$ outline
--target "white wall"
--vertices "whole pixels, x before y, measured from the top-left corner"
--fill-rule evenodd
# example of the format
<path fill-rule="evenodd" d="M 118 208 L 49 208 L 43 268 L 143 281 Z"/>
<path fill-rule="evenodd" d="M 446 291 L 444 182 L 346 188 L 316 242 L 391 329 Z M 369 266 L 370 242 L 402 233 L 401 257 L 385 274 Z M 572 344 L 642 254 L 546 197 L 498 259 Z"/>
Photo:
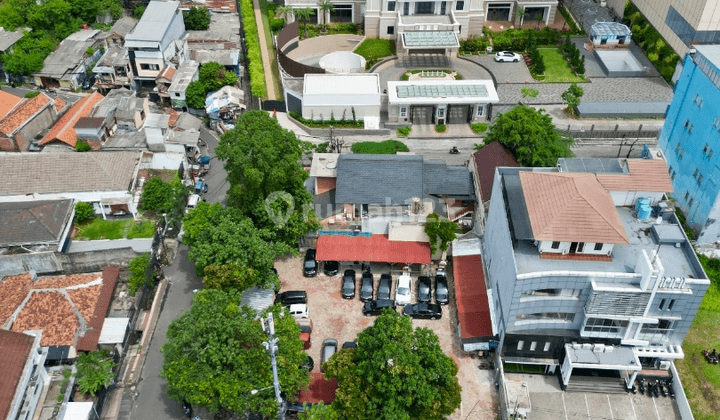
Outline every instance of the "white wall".
<path fill-rule="evenodd" d="M 611 255 L 614 244 L 604 243 L 601 249 L 596 251 L 595 248 L 596 243 L 585 242 L 581 252 L 576 251 L 576 253 L 592 255 Z M 570 252 L 571 242 L 560 242 L 560 245 L 558 249 L 552 249 L 552 241 L 539 241 L 538 252 L 547 253 L 558 253 L 567 254 Z"/>
<path fill-rule="evenodd" d="M 649 201 L 651 206 L 657 205 L 661 201 L 664 194 L 661 192 L 633 191 L 609 191 L 615 205 L 616 206 L 634 206 L 639 198 L 647 198 Z"/>

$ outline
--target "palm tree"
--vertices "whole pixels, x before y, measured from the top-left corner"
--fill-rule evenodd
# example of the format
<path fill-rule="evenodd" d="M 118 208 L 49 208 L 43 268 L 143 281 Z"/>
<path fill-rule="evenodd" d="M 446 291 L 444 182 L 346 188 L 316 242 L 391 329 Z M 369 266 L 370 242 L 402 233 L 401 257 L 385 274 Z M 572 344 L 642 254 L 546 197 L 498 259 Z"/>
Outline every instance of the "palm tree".
<path fill-rule="evenodd" d="M 289 6 L 281 6 L 276 9 L 276 17 L 280 17 L 284 19 L 287 22 L 289 16 L 293 14 L 293 8 Z"/>
<path fill-rule="evenodd" d="M 323 0 L 319 5 L 319 10 L 321 11 L 323 18 L 322 20 L 323 24 L 327 24 L 327 14 L 332 13 L 335 9 L 334 5 L 328 0 Z"/>
<path fill-rule="evenodd" d="M 302 9 L 293 9 L 293 14 L 298 21 L 303 24 L 306 39 L 307 37 L 307 21 L 314 12 L 314 10 L 309 8 L 304 8 Z"/>

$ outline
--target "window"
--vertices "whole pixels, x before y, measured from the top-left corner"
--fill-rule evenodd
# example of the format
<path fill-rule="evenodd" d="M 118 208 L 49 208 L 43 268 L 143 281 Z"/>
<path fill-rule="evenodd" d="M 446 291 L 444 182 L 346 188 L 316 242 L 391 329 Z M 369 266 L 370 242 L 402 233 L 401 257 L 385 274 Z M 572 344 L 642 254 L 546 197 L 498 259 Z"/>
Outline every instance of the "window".
<path fill-rule="evenodd" d="M 577 244 L 576 251 L 577 252 L 579 253 L 583 252 L 585 244 L 586 243 L 580 242 Z"/>
<path fill-rule="evenodd" d="M 394 1 L 388 1 L 387 6 L 387 11 L 394 12 L 396 7 L 396 2 Z"/>
<path fill-rule="evenodd" d="M 434 2 L 426 1 L 415 2 L 415 14 L 434 14 L 434 8 L 435 4 Z"/>
<path fill-rule="evenodd" d="M 533 341 L 530 345 L 530 349 L 528 349 L 532 352 L 536 350 L 537 342 Z"/>
<path fill-rule="evenodd" d="M 406 118 L 407 116 L 407 108 L 405 107 L 401 107 L 400 110 L 400 117 L 402 118 Z"/>
<path fill-rule="evenodd" d="M 387 29 L 387 34 L 389 35 L 393 35 L 394 33 L 394 26 L 388 26 Z"/>
<path fill-rule="evenodd" d="M 480 117 L 484 115 L 484 106 L 482 105 L 478 105 L 477 107 L 476 116 Z"/>
<path fill-rule="evenodd" d="M 697 184 L 700 185 L 701 185 L 702 180 L 704 175 L 700 174 L 697 179 Z"/>
<path fill-rule="evenodd" d="M 551 248 L 554 249 L 559 249 L 560 243 L 559 241 L 553 241 L 551 245 Z"/>
<path fill-rule="evenodd" d="M 524 345 L 524 341 L 522 340 L 520 340 L 517 345 L 517 350 L 520 351 L 523 349 Z"/>
<path fill-rule="evenodd" d="M 688 203 L 688 206 L 691 207 L 692 207 L 693 203 L 694 203 L 694 199 L 692 198 L 691 198 Z"/>
<path fill-rule="evenodd" d="M 539 289 L 535 290 L 522 291 L 521 298 L 534 297 L 549 297 L 572 298 L 576 298 L 580 296 L 582 289 Z"/>
<path fill-rule="evenodd" d="M 690 127 L 688 129 L 688 134 L 691 134 L 692 133 L 694 129 L 694 125 L 690 125 Z"/>
<path fill-rule="evenodd" d="M 674 306 L 675 300 L 676 299 L 671 299 L 668 305 L 668 310 L 672 310 Z"/>
<path fill-rule="evenodd" d="M 713 150 L 711 149 L 709 150 L 707 155 L 708 159 L 712 157 L 713 155 Z"/>
<path fill-rule="evenodd" d="M 684 125 L 684 128 L 687 129 L 689 127 L 690 123 L 689 119 L 687 119 Z"/>
<path fill-rule="evenodd" d="M 525 323 L 537 321 L 548 322 L 573 322 L 576 313 L 549 312 L 548 312 L 546 313 L 541 313 L 521 314 L 516 316 L 516 322 L 525 322 Z"/>
<path fill-rule="evenodd" d="M 673 169 L 673 173 L 671 175 L 671 180 L 674 180 L 676 175 L 676 173 Z"/>
<path fill-rule="evenodd" d="M 666 300 L 667 299 L 661 299 L 661 300 L 658 307 L 661 310 L 663 310 L 665 306 Z"/>
<path fill-rule="evenodd" d="M 409 8 L 410 4 L 409 2 L 405 2 L 403 6 L 403 15 L 409 15 Z"/>
<path fill-rule="evenodd" d="M 332 22 L 343 22 L 347 23 L 352 22 L 352 4 L 334 4 L 334 10 L 330 12 L 330 17 Z"/>
<path fill-rule="evenodd" d="M 707 152 L 709 147 L 707 143 L 704 146 L 703 150 L 701 151 L 704 153 L 706 153 Z"/>
<path fill-rule="evenodd" d="M 697 179 L 698 174 L 698 170 L 697 167 L 694 171 L 693 176 L 693 178 Z"/>
<path fill-rule="evenodd" d="M 179 92 L 175 92 L 175 96 L 178 97 L 180 97 L 181 96 Z"/>
<path fill-rule="evenodd" d="M 442 1 L 441 4 L 440 15 L 445 15 L 446 13 L 446 1 Z"/>
<path fill-rule="evenodd" d="M 587 318 L 584 329 L 585 332 L 616 333 L 619 333 L 623 329 L 628 326 L 628 321 L 622 320 L 609 319 L 597 318 Z"/>
<path fill-rule="evenodd" d="M 684 200 L 687 201 L 689 196 L 689 192 L 686 192 L 685 197 L 684 195 Z"/>
<path fill-rule="evenodd" d="M 551 343 L 549 342 L 545 342 L 543 351 L 545 352 L 549 351 L 550 347 L 551 347 Z"/>
<path fill-rule="evenodd" d="M 456 9 L 454 10 L 460 11 L 464 10 L 464 0 L 458 0 L 460 1 L 456 1 Z"/>
<path fill-rule="evenodd" d="M 594 250 L 597 251 L 601 251 L 603 247 L 603 243 L 596 243 L 594 247 Z"/>
<path fill-rule="evenodd" d="M 159 65 L 157 64 L 155 64 L 141 63 L 140 66 L 142 70 L 159 70 Z"/>

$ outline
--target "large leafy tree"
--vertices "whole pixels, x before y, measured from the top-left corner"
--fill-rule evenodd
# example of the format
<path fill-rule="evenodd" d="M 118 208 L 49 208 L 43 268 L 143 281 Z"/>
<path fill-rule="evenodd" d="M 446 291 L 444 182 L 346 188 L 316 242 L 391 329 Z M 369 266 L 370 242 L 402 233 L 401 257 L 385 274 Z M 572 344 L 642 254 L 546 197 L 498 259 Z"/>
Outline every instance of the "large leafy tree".
<path fill-rule="evenodd" d="M 484 141 L 486 145 L 497 140 L 512 152 L 519 163 L 525 166 L 534 167 L 541 167 L 554 166 L 559 158 L 574 156 L 569 147 L 574 144 L 574 140 L 556 130 L 551 117 L 542 110 L 538 110 L 524 105 L 517 105 L 507 112 L 499 114 L 493 123 Z"/>
<path fill-rule="evenodd" d="M 191 309 L 172 322 L 168 328 L 167 339 L 161 350 L 164 356 L 164 362 L 161 373 L 168 383 L 168 396 L 177 401 L 184 400 L 194 405 L 204 406 L 213 413 L 225 410 L 240 414 L 250 411 L 270 416 L 277 413 L 277 403 L 271 390 L 252 394 L 250 391 L 272 386 L 273 380 L 270 356 L 261 343 L 267 340 L 267 335 L 263 331 L 255 310 L 246 306 L 240 307 L 241 294 L 237 291 L 224 292 L 219 290 L 205 289 L 195 294 Z M 274 313 L 275 325 L 275 336 L 279 338 L 277 357 L 278 375 L 282 391 L 287 395 L 294 395 L 309 384 L 310 378 L 306 369 L 300 367 L 306 360 L 298 326 L 289 312 L 277 305 L 268 309 Z"/>
<path fill-rule="evenodd" d="M 236 121 L 235 128 L 223 134 L 216 150 L 218 158 L 226 160 L 225 167 L 230 185 L 227 200 L 228 204 L 238 208 L 258 226 L 273 231 L 279 241 L 294 246 L 300 237 L 320 227 L 311 208 L 312 198 L 304 184 L 308 176 L 299 163 L 304 153 L 312 149 L 311 143 L 300 141 L 292 132 L 281 127 L 267 112 L 255 110 L 245 113 Z"/>
<path fill-rule="evenodd" d="M 184 22 L 186 30 L 208 30 L 210 23 L 210 13 L 207 8 L 203 7 L 194 7 L 194 5 L 184 17 Z"/>
<path fill-rule="evenodd" d="M 104 386 L 109 385 L 114 376 L 113 370 L 116 365 L 106 352 L 95 351 L 84 353 L 78 357 L 77 366 L 77 374 L 78 388 L 85 394 L 89 394 L 93 396 Z"/>
<path fill-rule="evenodd" d="M 199 80 L 190 82 L 186 90 L 186 102 L 187 106 L 191 108 L 202 109 L 205 107 L 206 93 L 205 87 L 201 81 Z"/>
<path fill-rule="evenodd" d="M 424 230 L 430 239 L 429 243 L 431 248 L 431 253 L 435 254 L 438 244 L 438 239 L 440 240 L 439 247 L 440 251 L 444 252 L 448 250 L 448 245 L 456 238 L 457 224 L 445 218 L 441 218 L 439 214 L 433 211 L 427 218 Z"/>
<path fill-rule="evenodd" d="M 252 221 L 237 208 L 225 207 L 218 203 L 212 204 L 201 202 L 185 216 L 183 242 L 190 247 L 188 258 L 195 262 L 197 275 L 203 276 L 205 267 L 212 265 L 236 264 L 243 268 L 234 268 L 251 277 L 257 276 L 257 284 L 261 287 L 279 286 L 277 275 L 272 270 L 275 257 L 292 251 L 291 247 L 283 243 L 275 242 L 273 233 L 267 229 L 257 228 Z M 249 274 L 246 269 L 254 269 Z"/>
<path fill-rule="evenodd" d="M 13 46 L 12 51 L 3 55 L 4 66 L 4 70 L 9 74 L 17 76 L 31 74 L 42 70 L 44 58 L 54 51 L 57 44 L 49 35 L 47 32 L 37 31 L 27 33 Z"/>
<path fill-rule="evenodd" d="M 457 409 L 461 402 L 461 388 L 457 378 L 458 368 L 454 360 L 443 353 L 437 337 L 432 330 L 425 328 L 413 330 L 410 318 L 387 309 L 383 314 L 378 317 L 373 325 L 360 333 L 357 340 L 357 349 L 342 350 L 325 363 L 325 377 L 337 379 L 339 387 L 332 405 L 333 409 L 349 419 L 443 419 Z"/>
<path fill-rule="evenodd" d="M 205 267 L 204 272 L 203 284 L 207 287 L 226 291 L 235 290 L 243 291 L 256 285 L 259 279 L 258 272 L 253 268 L 237 264 L 227 264 L 223 265 L 210 265 Z"/>

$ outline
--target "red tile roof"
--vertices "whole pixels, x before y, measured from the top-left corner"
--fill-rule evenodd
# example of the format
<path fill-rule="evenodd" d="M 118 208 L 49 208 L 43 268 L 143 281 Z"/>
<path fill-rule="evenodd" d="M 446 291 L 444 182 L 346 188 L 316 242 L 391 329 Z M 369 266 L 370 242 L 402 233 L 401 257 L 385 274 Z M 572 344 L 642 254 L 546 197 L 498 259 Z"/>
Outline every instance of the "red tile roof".
<path fill-rule="evenodd" d="M 174 127 L 178 119 L 179 119 L 180 113 L 173 109 L 171 109 L 169 114 L 170 116 L 169 120 L 168 121 L 168 126 L 170 127 Z"/>
<path fill-rule="evenodd" d="M 336 178 L 330 177 L 316 177 L 317 187 L 317 191 L 315 191 L 315 194 L 318 195 L 328 191 L 336 189 Z"/>
<path fill-rule="evenodd" d="M 453 269 L 458 316 L 458 320 L 460 327 L 461 338 L 480 338 L 493 336 L 488 298 L 484 279 L 482 257 L 478 255 L 470 255 L 453 257 Z"/>
<path fill-rule="evenodd" d="M 479 150 L 473 153 L 473 162 L 475 166 L 477 175 L 476 181 L 480 187 L 483 202 L 488 201 L 491 197 L 495 171 L 496 167 L 522 167 L 515 159 L 512 154 L 497 141 L 493 141 Z"/>
<path fill-rule="evenodd" d="M 60 112 L 66 107 L 67 103 L 67 102 L 60 97 L 59 96 L 54 99 L 54 105 L 55 109 L 58 113 Z"/>
<path fill-rule="evenodd" d="M 28 335 L 2 330 L 0 330 L 0 355 L 2 355 L 2 363 L 0 363 L 0 398 L 0 419 L 5 419 L 9 416 L 10 409 L 31 350 L 34 342 L 34 338 Z M 22 393 L 25 390 L 17 390 Z"/>
<path fill-rule="evenodd" d="M 0 328 L 10 328 L 4 325 L 9 319 L 13 313 L 22 302 L 30 291 L 31 279 L 30 274 L 24 274 L 20 275 L 7 277 L 0 283 Z"/>
<path fill-rule="evenodd" d="M 77 141 L 77 137 L 74 126 L 78 119 L 89 116 L 94 105 L 105 97 L 97 92 L 93 92 L 92 94 L 81 99 L 72 106 L 55 124 L 47 135 L 40 141 L 39 145 L 44 145 L 54 141 L 60 141 L 74 147 Z"/>
<path fill-rule="evenodd" d="M 78 339 L 76 347 L 78 351 L 91 351 L 97 348 L 98 342 L 102 329 L 112 298 L 113 293 L 119 274 L 119 269 L 115 267 L 106 267 L 103 271 L 102 275 L 103 281 L 100 292 L 92 312 L 87 316 L 83 315 L 87 323 L 87 330 L 84 336 Z"/>
<path fill-rule="evenodd" d="M 157 77 L 157 79 L 164 79 L 168 81 L 168 82 L 172 82 L 174 76 L 176 72 L 175 68 L 171 66 L 166 66 Z"/>
<path fill-rule="evenodd" d="M 626 159 L 629 174 L 615 174 L 609 173 L 597 174 L 597 179 L 607 190 L 614 191 L 635 191 L 658 192 L 673 192 L 673 186 L 669 176 L 665 160 L 637 159 Z"/>
<path fill-rule="evenodd" d="M 584 173 L 556 173 L 520 172 L 520 179 L 533 234 L 535 240 L 624 244 L 629 243 L 622 223 L 610 195 L 596 179 L 594 174 Z"/>
<path fill-rule="evenodd" d="M 408 263 L 429 264 L 431 260 L 430 245 L 425 242 L 390 241 L 387 235 L 379 234 L 368 236 L 350 236 L 342 235 L 323 235 L 318 238 L 317 245 L 317 259 L 321 261 L 351 261 Z"/>
<path fill-rule="evenodd" d="M 4 91 L 0 90 L 0 120 L 7 115 L 10 110 L 23 99 L 17 96 L 16 96 Z"/>
<path fill-rule="evenodd" d="M 33 293 L 18 315 L 12 326 L 12 331 L 21 332 L 28 330 L 43 330 L 41 346 L 70 346 L 74 344 L 76 332 L 81 325 L 67 298 L 59 292 L 53 291 L 42 291 Z"/>
<path fill-rule="evenodd" d="M 329 381 L 325 379 L 323 373 L 312 373 L 312 378 L 308 390 L 301 390 L 297 396 L 299 403 L 317 403 L 322 402 L 329 405 L 334 400 L 338 385 L 337 380 L 333 379 Z"/>
<path fill-rule="evenodd" d="M 32 117 L 47 106 L 52 103 L 52 99 L 44 93 L 41 93 L 34 98 L 25 98 L 20 101 L 5 117 L 0 120 L 0 132 L 8 135 L 16 130 L 29 120 Z"/>

